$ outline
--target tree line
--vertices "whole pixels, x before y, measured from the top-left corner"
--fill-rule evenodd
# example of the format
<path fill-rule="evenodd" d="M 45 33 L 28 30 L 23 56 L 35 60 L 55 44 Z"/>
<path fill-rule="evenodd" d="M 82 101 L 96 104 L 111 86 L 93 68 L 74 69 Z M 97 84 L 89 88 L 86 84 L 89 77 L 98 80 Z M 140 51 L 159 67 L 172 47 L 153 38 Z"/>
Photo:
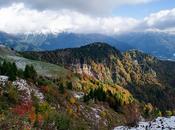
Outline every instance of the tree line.
<path fill-rule="evenodd" d="M 125 98 L 123 94 L 118 92 L 119 93 L 112 94 L 111 91 L 103 91 L 105 90 L 101 87 L 98 87 L 94 89 L 90 89 L 90 90 L 84 97 L 84 102 L 89 102 L 87 101 L 92 100 L 106 102 L 110 105 L 110 107 L 117 111 L 119 108 L 125 105 L 126 105 L 126 103 Z"/>
<path fill-rule="evenodd" d="M 24 70 L 20 69 L 18 69 L 15 63 L 9 62 L 4 60 L 4 61 L 0 63 L 0 75 L 3 75 L 8 76 L 10 81 L 13 81 L 17 79 L 17 77 L 27 79 L 34 79 L 32 80 L 36 79 L 37 75 L 37 73 L 33 66 L 34 65 L 26 65 Z"/>

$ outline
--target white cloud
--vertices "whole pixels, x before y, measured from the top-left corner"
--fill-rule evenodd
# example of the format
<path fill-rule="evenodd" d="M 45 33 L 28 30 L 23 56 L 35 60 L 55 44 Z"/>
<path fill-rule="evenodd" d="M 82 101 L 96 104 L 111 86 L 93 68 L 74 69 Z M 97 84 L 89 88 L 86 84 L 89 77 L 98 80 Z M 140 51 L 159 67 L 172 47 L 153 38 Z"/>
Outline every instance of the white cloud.
<path fill-rule="evenodd" d="M 14 4 L 8 7 L 0 8 L 0 31 L 4 31 L 8 33 L 29 33 L 33 32 L 36 33 L 41 32 L 46 33 L 53 32 L 58 33 L 64 31 L 79 33 L 95 33 L 110 34 L 114 34 L 132 31 L 164 31 L 168 31 L 175 32 L 175 9 L 168 10 L 164 10 L 150 15 L 150 16 L 146 17 L 142 20 L 138 20 L 133 18 L 123 17 L 104 17 L 91 16 L 87 14 L 79 13 L 78 11 L 68 10 L 45 10 L 41 11 L 33 9 L 28 8 L 22 3 L 17 3 L 19 4 Z"/>
<path fill-rule="evenodd" d="M 0 9 L 0 30 L 3 31 L 10 33 L 15 33 L 36 32 L 56 32 L 56 33 L 64 31 L 83 33 L 95 33 L 93 32 L 99 33 L 112 34 L 120 32 L 127 31 L 133 28 L 137 25 L 138 21 L 132 18 L 112 17 L 94 17 L 73 11 L 68 10 L 52 11 L 47 10 L 43 11 L 32 10 L 27 8 L 22 3 L 20 4 L 14 4 L 8 8 L 4 8 Z"/>
<path fill-rule="evenodd" d="M 144 21 L 147 26 L 147 27 L 152 28 L 156 28 L 161 30 L 169 28 L 171 28 L 175 27 L 175 7 L 174 9 L 168 10 L 163 10 L 157 13 L 154 13 L 144 19 Z"/>
<path fill-rule="evenodd" d="M 109 13 L 114 9 L 119 6 L 129 4 L 141 4 L 150 2 L 154 1 L 158 1 L 156 0 L 0 0 L 0 5 L 4 6 L 15 2 L 18 3 L 24 3 L 30 7 L 33 8 L 40 10 L 51 9 L 57 9 L 55 10 L 62 9 L 68 9 L 73 10 L 84 13 L 93 14 L 105 14 Z"/>

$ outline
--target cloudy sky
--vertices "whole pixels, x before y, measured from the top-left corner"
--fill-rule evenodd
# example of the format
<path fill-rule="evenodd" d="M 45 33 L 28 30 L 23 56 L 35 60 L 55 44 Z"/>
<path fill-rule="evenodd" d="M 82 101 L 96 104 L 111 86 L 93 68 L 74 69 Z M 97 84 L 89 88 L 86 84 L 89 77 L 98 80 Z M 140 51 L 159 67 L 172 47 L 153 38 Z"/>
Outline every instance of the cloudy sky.
<path fill-rule="evenodd" d="M 135 31 L 150 31 L 171 32 L 175 32 L 175 0 L 0 0 L 0 30 L 9 33 L 41 33 L 39 32 L 48 33 L 52 32 L 57 33 L 65 31 L 69 32 L 82 33 L 99 33 L 111 35 L 116 34 Z"/>

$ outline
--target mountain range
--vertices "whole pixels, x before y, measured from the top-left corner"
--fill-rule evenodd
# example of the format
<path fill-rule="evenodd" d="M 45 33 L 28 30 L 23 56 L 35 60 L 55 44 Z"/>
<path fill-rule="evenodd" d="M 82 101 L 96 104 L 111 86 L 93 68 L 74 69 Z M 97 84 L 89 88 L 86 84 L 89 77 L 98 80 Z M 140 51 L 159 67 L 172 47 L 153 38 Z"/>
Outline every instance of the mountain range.
<path fill-rule="evenodd" d="M 162 59 L 174 59 L 175 45 L 175 35 L 173 34 L 157 32 L 139 32 L 135 33 L 130 33 L 119 35 L 117 37 L 118 40 L 125 42 L 129 43 L 128 44 L 136 49 L 141 50 L 145 52 L 158 57 Z"/>
<path fill-rule="evenodd" d="M 163 59 L 174 60 L 175 58 L 174 54 L 175 50 L 175 35 L 173 34 L 157 32 L 144 32 L 126 33 L 118 35 L 114 35 L 110 36 L 99 34 L 85 34 L 67 33 L 65 32 L 57 34 L 45 34 L 41 33 L 35 34 L 29 33 L 31 34 L 9 34 L 2 32 L 0 32 L 0 43 L 15 49 L 16 50 L 21 51 L 28 51 L 37 50 L 35 51 L 44 50 L 52 50 L 60 48 L 67 48 L 80 47 L 80 46 L 95 42 L 105 42 L 117 48 L 121 51 L 124 51 L 132 49 L 136 49 L 155 56 L 161 59 Z"/>

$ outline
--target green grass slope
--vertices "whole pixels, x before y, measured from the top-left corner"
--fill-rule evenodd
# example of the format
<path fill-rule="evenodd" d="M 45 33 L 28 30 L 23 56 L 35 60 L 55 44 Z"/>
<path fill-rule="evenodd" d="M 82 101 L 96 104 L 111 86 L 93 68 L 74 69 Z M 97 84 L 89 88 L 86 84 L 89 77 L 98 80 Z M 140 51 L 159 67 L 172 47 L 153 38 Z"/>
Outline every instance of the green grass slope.
<path fill-rule="evenodd" d="M 0 59 L 2 60 L 4 59 L 8 61 L 15 62 L 18 68 L 20 69 L 24 69 L 27 63 L 28 64 L 33 65 L 37 71 L 38 74 L 42 76 L 51 77 L 59 78 L 61 76 L 63 78 L 67 76 L 67 75 L 71 73 L 71 72 L 63 67 L 56 65 L 52 64 L 39 61 L 31 60 L 30 60 L 26 58 L 21 57 L 19 54 L 9 48 L 3 47 L 5 46 L 0 46 Z"/>

